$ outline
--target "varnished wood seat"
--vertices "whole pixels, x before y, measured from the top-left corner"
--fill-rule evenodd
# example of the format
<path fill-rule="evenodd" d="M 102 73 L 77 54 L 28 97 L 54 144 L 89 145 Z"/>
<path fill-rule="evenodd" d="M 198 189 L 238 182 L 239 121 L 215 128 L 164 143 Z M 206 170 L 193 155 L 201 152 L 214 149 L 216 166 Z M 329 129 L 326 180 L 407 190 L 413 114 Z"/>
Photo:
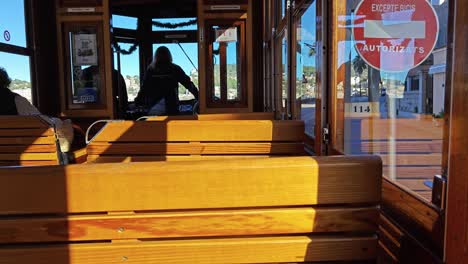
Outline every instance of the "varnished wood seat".
<path fill-rule="evenodd" d="M 0 116 L 0 166 L 16 166 L 20 165 L 27 166 L 56 165 L 60 163 L 60 150 L 57 141 L 54 128 L 52 127 L 39 116 Z"/>
<path fill-rule="evenodd" d="M 190 160 L 244 158 L 250 158 L 254 156 L 293 156 L 306 155 L 304 148 L 304 123 L 299 121 L 247 120 L 171 120 L 167 121 L 120 121 L 108 123 L 88 145 L 87 149 L 88 155 L 88 162 L 109 162 L 142 161 L 185 160 Z"/>
<path fill-rule="evenodd" d="M 173 116 L 157 116 L 144 118 L 145 120 L 150 121 L 158 121 L 181 120 L 200 120 L 204 121 L 215 120 L 274 120 L 275 118 L 274 113 L 270 112 L 255 112 L 253 113 L 235 113 L 213 114 L 199 114 L 195 115 Z"/>
<path fill-rule="evenodd" d="M 353 261 L 362 262 L 376 260 L 377 242 L 376 232 L 381 194 L 382 166 L 379 157 L 294 157 L 216 161 L 164 162 L 97 164 L 39 167 L 0 168 L 0 263 L 30 264 L 146 263 L 263 263 Z"/>

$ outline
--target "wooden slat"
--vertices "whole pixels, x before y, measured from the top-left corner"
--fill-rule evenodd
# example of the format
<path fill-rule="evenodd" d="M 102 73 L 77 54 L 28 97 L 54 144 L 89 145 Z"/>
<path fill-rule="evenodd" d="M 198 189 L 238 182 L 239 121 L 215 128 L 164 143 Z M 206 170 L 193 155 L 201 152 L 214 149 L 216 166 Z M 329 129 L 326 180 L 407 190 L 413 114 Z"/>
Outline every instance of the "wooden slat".
<path fill-rule="evenodd" d="M 377 157 L 292 157 L 288 158 L 254 159 L 213 161 L 199 161 L 196 166 L 191 162 L 170 162 L 79 165 L 32 168 L 0 168 L 0 214 L 43 213 L 128 211 L 215 208 L 230 208 L 276 206 L 299 206 L 323 204 L 379 203 L 381 193 L 381 160 Z"/>
<path fill-rule="evenodd" d="M 39 128 L 37 129 L 0 129 L 0 137 L 37 137 L 54 136 L 55 134 L 53 128 Z"/>
<path fill-rule="evenodd" d="M 317 208 L 264 209 L 185 212 L 163 213 L 149 213 L 125 215 L 107 215 L 33 218 L 35 217 L 0 219 L 0 244 L 19 243 L 114 240 L 123 239 L 137 239 L 160 238 L 233 236 L 250 235 L 265 235 L 348 232 L 375 232 L 379 211 L 377 207 L 357 208 Z"/>
<path fill-rule="evenodd" d="M 302 236 L 292 237 L 242 238 L 169 241 L 116 243 L 108 243 L 68 245 L 55 245 L 39 247 L 15 248 L 0 248 L 0 264 L 28 264 L 32 263 L 39 264 L 86 264 L 95 263 L 106 264 L 126 262 L 144 264 L 167 263 L 272 263 L 326 261 L 353 260 L 371 260 L 376 258 L 377 244 L 376 237 L 348 237 L 344 238 L 324 237 L 313 238 Z"/>
<path fill-rule="evenodd" d="M 6 154 L 0 153 L 0 160 L 3 161 L 8 161 L 23 160 L 34 161 L 38 160 L 43 161 L 53 160 L 57 160 L 57 153 L 12 153 Z"/>
<path fill-rule="evenodd" d="M 431 140 L 427 141 L 396 141 L 396 152 L 399 153 L 442 153 L 442 140 Z M 364 153 L 389 153 L 389 143 L 386 141 L 375 141 L 373 142 L 367 142 L 353 143 L 353 148 L 359 148 Z"/>
<path fill-rule="evenodd" d="M 6 128 L 9 129 L 15 128 L 19 129 L 24 128 L 43 128 L 47 129 L 50 127 L 38 116 L 0 116 L 0 129 Z"/>
<path fill-rule="evenodd" d="M 397 185 L 386 179 L 383 182 L 382 200 L 383 206 L 399 214 L 406 216 L 417 224 L 426 231 L 430 233 L 434 232 L 438 225 L 437 224 L 440 220 L 440 214 L 438 210 L 428 202 L 425 202 L 423 199 L 411 194 L 409 190 Z"/>
<path fill-rule="evenodd" d="M 157 156 L 153 155 L 137 156 L 106 156 L 92 155 L 88 155 L 87 159 L 87 163 L 117 163 L 140 162 L 145 162 L 168 161 L 195 161 L 218 160 L 246 159 L 254 159 L 276 157 L 268 155 L 222 155 L 179 155 L 171 156 L 161 155 Z"/>
<path fill-rule="evenodd" d="M 186 154 L 193 155 L 226 154 L 230 155 L 241 154 L 301 154 L 305 155 L 304 146 L 302 143 L 236 143 L 226 142 L 224 143 L 134 143 L 90 144 L 88 147 L 88 154 L 93 155 L 177 155 Z"/>
<path fill-rule="evenodd" d="M 400 229 L 389 220 L 385 215 L 381 214 L 379 218 L 379 226 L 380 226 L 387 231 L 389 235 L 399 241 L 400 240 L 401 240 L 404 234 L 403 233 L 401 229 Z"/>
<path fill-rule="evenodd" d="M 19 145 L 0 145 L 0 153 L 45 153 L 52 152 L 56 153 L 57 151 L 57 147 L 54 143 L 49 145 L 27 145 L 23 146 Z"/>
<path fill-rule="evenodd" d="M 22 160 L 4 161 L 0 161 L 0 166 L 40 166 L 55 165 L 59 165 L 59 163 L 57 159 L 55 160 L 43 160 L 45 161 L 40 160 L 34 161 Z"/>
<path fill-rule="evenodd" d="M 439 166 L 426 166 L 422 167 L 396 167 L 396 177 L 399 179 L 430 179 L 432 180 L 434 176 L 441 173 L 442 168 Z M 384 176 L 390 177 L 390 168 L 384 166 L 383 171 Z"/>
<path fill-rule="evenodd" d="M 239 142 L 246 141 L 303 141 L 304 122 L 300 121 L 279 121 L 255 120 L 227 121 L 223 120 L 217 121 L 201 121 L 182 121 L 156 122 L 116 122 L 108 123 L 92 142 L 113 142 L 117 141 L 122 142 L 186 142 L 195 141 L 200 142 L 207 141 L 211 142 L 215 141 L 235 141 Z"/>
<path fill-rule="evenodd" d="M 442 162 L 442 154 L 418 154 L 414 155 L 410 154 L 393 154 L 395 155 L 395 159 L 396 165 L 400 166 L 403 165 L 415 165 L 436 166 L 441 166 Z M 382 158 L 384 166 L 385 165 L 389 165 L 391 156 L 389 155 L 378 155 Z"/>
<path fill-rule="evenodd" d="M 431 191 L 431 188 L 430 188 L 423 183 L 428 180 L 423 179 L 397 179 L 397 182 L 402 185 L 414 191 Z"/>
<path fill-rule="evenodd" d="M 55 137 L 0 137 L 0 145 L 24 145 L 28 146 L 31 145 L 40 145 L 55 144 Z"/>
<path fill-rule="evenodd" d="M 204 121 L 213 120 L 274 120 L 274 113 L 228 113 L 224 114 L 200 114 L 196 115 L 176 116 L 163 116 L 149 117 L 146 121 L 158 121 L 181 120 L 200 120 Z"/>
<path fill-rule="evenodd" d="M 378 256 L 379 260 L 377 263 L 393 264 L 397 264 L 400 263 L 397 257 L 380 241 L 378 243 Z"/>

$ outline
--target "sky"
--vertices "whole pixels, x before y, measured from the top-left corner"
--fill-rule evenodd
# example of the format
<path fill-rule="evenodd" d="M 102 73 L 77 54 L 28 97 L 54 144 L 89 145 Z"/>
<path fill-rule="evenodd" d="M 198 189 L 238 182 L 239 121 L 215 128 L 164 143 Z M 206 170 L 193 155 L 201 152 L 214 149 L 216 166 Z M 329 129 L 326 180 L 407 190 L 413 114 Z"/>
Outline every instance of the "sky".
<path fill-rule="evenodd" d="M 0 10 L 0 42 L 24 47 L 26 46 L 25 22 L 24 17 L 24 0 L 3 0 Z M 30 81 L 29 57 L 0 52 L 0 67 L 4 67 L 7 71 L 12 79 L 18 79 Z M 4 36 L 6 31 L 10 32 L 10 41 L 7 41 Z"/>

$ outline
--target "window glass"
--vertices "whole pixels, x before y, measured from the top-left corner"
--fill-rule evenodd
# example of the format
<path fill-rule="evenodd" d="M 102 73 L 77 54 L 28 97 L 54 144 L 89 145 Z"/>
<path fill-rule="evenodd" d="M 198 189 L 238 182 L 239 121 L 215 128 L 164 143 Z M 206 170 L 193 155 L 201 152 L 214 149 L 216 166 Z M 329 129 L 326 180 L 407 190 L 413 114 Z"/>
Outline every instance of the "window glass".
<path fill-rule="evenodd" d="M 7 1 L 2 1 L 2 6 L 0 9 L 0 43 L 4 43 L 17 46 L 26 47 L 27 43 L 26 35 L 25 16 L 25 11 L 24 0 L 9 0 Z"/>
<path fill-rule="evenodd" d="M 7 71 L 10 78 L 11 78 L 12 82 L 9 88 L 14 92 L 28 99 L 32 104 L 32 90 L 30 72 L 30 60 L 28 56 L 25 56 L 8 53 L 0 52 L 0 67 L 3 67 Z"/>
<path fill-rule="evenodd" d="M 305 122 L 305 133 L 313 137 L 315 134 L 315 115 L 316 107 L 315 102 L 317 89 L 316 84 L 316 21 L 316 3 L 314 1 L 297 20 L 296 25 L 297 38 L 296 51 L 296 101 L 299 105 L 296 108 L 298 112 L 298 117 Z"/>
<path fill-rule="evenodd" d="M 101 92 L 104 85 L 103 74 L 99 67 L 100 63 L 99 56 L 97 31 L 95 27 L 85 27 L 78 29 L 74 29 L 68 32 L 70 57 L 71 87 L 72 104 L 98 104 L 102 103 Z"/>
<path fill-rule="evenodd" d="M 140 89 L 140 76 L 139 53 L 139 48 L 137 47 L 135 51 L 131 54 L 125 55 L 127 54 L 120 54 L 120 64 L 121 74 L 125 81 L 125 85 L 127 90 L 128 98 L 128 102 L 133 102 L 137 95 Z M 134 44 L 124 43 L 118 43 L 122 50 L 128 50 Z M 114 51 L 114 64 L 115 64 L 114 68 L 118 70 L 118 64 L 117 52 Z"/>
<path fill-rule="evenodd" d="M 334 113 L 333 126 L 334 130 L 333 147 L 337 150 L 346 154 L 376 154 L 381 156 L 384 166 L 384 176 L 406 186 L 427 200 L 431 199 L 432 182 L 434 175 L 441 173 L 444 103 L 447 51 L 448 1 L 436 1 L 416 0 L 408 5 L 402 5 L 400 0 L 390 0 L 381 5 L 368 1 L 347 0 L 335 2 L 335 10 L 346 10 L 335 16 L 337 26 L 333 42 L 337 51 L 333 58 L 335 67 L 333 86 Z M 440 27 L 437 32 L 437 20 Z"/>
<path fill-rule="evenodd" d="M 281 105 L 280 105 L 283 118 L 287 119 L 290 112 L 289 109 L 289 103 L 288 101 L 289 97 L 288 74 L 288 40 L 287 38 L 288 34 L 286 28 L 282 34 L 280 46 L 281 47 L 280 78 L 281 100 Z"/>
<path fill-rule="evenodd" d="M 210 31 L 209 33 L 212 50 L 209 51 L 212 55 L 213 76 L 211 77 L 213 82 L 211 88 L 211 99 L 213 103 L 243 103 L 244 97 L 242 87 L 243 80 L 242 73 L 243 61 L 242 42 L 243 38 L 242 34 L 244 29 L 243 24 L 239 22 L 231 25 L 224 25 L 220 26 L 216 25 L 210 27 Z"/>
<path fill-rule="evenodd" d="M 196 67 L 190 61 L 190 59 L 193 63 L 197 63 L 198 53 L 198 48 L 197 43 L 180 43 L 181 47 L 177 44 L 173 43 L 167 44 L 153 44 L 153 51 L 155 51 L 161 46 L 166 46 L 170 51 L 172 55 L 173 59 L 173 63 L 179 65 L 183 70 L 191 79 L 194 84 L 198 89 L 198 71 Z M 179 84 L 179 100 L 191 100 L 195 98 L 186 88 Z M 187 57 L 182 50 L 182 48 L 187 53 Z"/>
<path fill-rule="evenodd" d="M 137 28 L 138 20 L 136 17 L 132 17 L 117 15 L 112 15 L 112 19 L 113 27 L 118 28 L 129 29 L 136 30 Z"/>

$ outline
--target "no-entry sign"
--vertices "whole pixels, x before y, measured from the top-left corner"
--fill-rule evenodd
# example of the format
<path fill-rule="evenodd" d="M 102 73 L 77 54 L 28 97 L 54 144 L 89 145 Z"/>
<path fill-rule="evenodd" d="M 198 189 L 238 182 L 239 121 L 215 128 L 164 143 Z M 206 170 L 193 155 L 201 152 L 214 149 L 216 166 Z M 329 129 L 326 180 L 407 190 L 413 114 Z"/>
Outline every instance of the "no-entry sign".
<path fill-rule="evenodd" d="M 353 34 L 357 51 L 366 62 L 373 67 L 380 70 L 390 72 L 400 72 L 407 71 L 417 66 L 425 61 L 434 49 L 438 38 L 439 28 L 439 24 L 437 15 L 431 4 L 426 0 L 363 0 L 358 6 L 354 13 L 353 26 Z"/>

